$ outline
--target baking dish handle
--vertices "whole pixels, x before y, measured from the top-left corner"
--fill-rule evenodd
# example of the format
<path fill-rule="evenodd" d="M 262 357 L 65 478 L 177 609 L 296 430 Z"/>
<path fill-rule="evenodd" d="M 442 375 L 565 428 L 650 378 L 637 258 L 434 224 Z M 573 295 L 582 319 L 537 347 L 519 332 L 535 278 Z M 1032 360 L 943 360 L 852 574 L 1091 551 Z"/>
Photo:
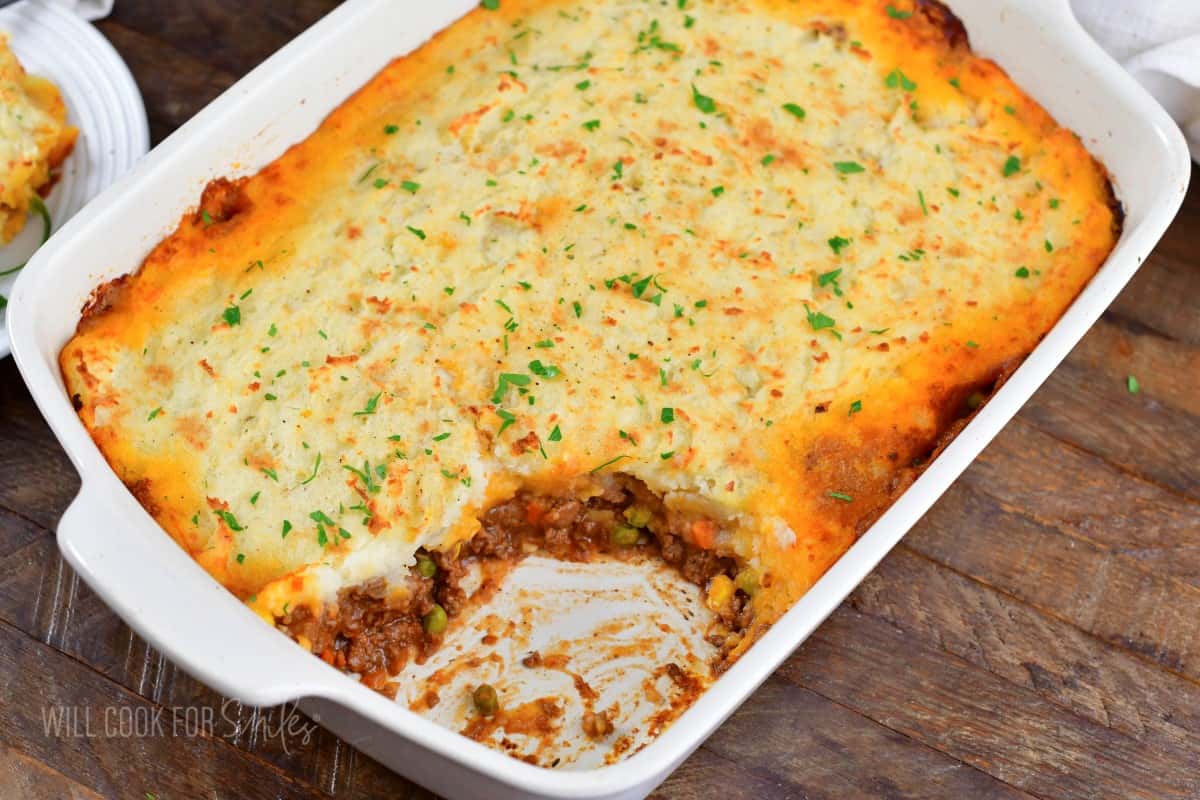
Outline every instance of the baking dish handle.
<path fill-rule="evenodd" d="M 303 656 L 292 641 L 271 627 L 204 572 L 152 519 L 112 474 L 88 481 L 60 520 L 57 537 L 63 556 L 100 598 L 143 638 L 194 677 L 223 694 L 255 706 L 269 706 L 325 692 L 336 673 L 317 658 Z"/>

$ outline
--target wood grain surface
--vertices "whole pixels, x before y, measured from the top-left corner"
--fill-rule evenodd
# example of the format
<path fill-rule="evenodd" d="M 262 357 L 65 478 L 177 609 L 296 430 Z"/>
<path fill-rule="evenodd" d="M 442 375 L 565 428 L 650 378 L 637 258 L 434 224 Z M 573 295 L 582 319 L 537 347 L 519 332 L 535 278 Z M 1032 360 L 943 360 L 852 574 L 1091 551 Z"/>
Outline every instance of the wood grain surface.
<path fill-rule="evenodd" d="M 1200 188 L 1194 188 L 1164 241 L 1127 289 L 1026 407 L 901 544 L 786 664 L 657 791 L 660 798 L 1200 798 Z M 53 527 L 78 488 L 78 477 L 35 409 L 11 360 L 0 362 L 0 798 L 400 798 L 429 796 L 288 708 L 253 709 L 226 699 L 185 675 L 134 635 L 66 568 L 55 547 Z M 336 5 L 329 0 L 118 0 L 114 15 L 98 26 L 127 60 L 145 97 L 154 142 L 158 142 L 237 79 Z M 1141 393 L 1128 392 L 1127 375 L 1139 377 Z"/>

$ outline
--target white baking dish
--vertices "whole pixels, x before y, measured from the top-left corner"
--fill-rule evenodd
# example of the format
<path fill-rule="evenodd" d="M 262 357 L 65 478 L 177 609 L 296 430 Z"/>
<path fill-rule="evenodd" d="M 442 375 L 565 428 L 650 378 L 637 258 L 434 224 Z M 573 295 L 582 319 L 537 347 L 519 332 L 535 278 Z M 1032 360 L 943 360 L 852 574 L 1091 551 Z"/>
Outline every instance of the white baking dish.
<path fill-rule="evenodd" d="M 614 798 L 643 796 L 669 774 L 799 645 L 897 542 L 1022 405 L 1124 286 L 1164 232 L 1182 201 L 1191 170 L 1187 149 L 1177 128 L 1148 95 L 1095 45 L 1076 24 L 1065 0 L 949 0 L 966 24 L 976 51 L 997 61 L 1062 123 L 1076 131 L 1110 169 L 1127 214 L 1124 234 L 1104 267 L 1030 357 L 910 489 L 763 638 L 655 742 L 619 765 L 575 772 L 551 771 L 516 761 L 413 714 L 304 653 L 283 635 L 272 631 L 206 574 L 163 532 L 117 479 L 78 420 L 61 381 L 55 357 L 75 328 L 82 303 L 95 285 L 136 268 L 149 248 L 170 230 L 210 178 L 254 171 L 313 130 L 320 119 L 394 57 L 412 49 L 475 5 L 475 0 L 420 3 L 391 0 L 351 0 L 247 76 L 171 137 L 60 231 L 25 270 L 11 299 L 10 326 L 16 360 L 40 408 L 81 475 L 83 488 L 60 522 L 58 537 L 63 554 L 85 581 L 141 635 L 200 680 L 247 703 L 267 705 L 295 699 L 353 745 L 435 791 L 456 797 Z"/>

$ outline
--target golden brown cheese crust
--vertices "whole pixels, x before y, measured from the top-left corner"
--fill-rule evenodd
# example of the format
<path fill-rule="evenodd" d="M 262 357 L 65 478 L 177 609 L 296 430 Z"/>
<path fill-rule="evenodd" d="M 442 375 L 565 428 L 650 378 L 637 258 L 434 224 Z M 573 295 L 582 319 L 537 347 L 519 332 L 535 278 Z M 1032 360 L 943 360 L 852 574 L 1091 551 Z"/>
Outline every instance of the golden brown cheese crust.
<path fill-rule="evenodd" d="M 1035 346 L 1104 261 L 1119 233 L 1120 218 L 1103 167 L 993 63 L 973 55 L 954 16 L 931 2 L 732 0 L 663 5 L 636 1 L 503 0 L 498 11 L 475 10 L 415 53 L 395 61 L 328 118 L 316 132 L 256 175 L 214 185 L 134 275 L 101 288 L 60 358 L 63 374 L 83 421 L 116 471 L 165 529 L 220 581 L 269 616 L 371 577 L 398 575 L 418 546 L 448 548 L 477 531 L 477 514 L 520 489 L 599 492 L 609 470 L 632 473 L 678 509 L 717 518 L 722 531 L 706 545 L 737 554 L 765 577 L 755 600 L 761 625 L 781 615 L 887 506 L 955 425 L 971 392 L 990 386 Z"/>
<path fill-rule="evenodd" d="M 54 172 L 72 151 L 79 131 L 66 123 L 67 109 L 58 90 L 49 80 L 27 74 L 8 46 L 8 37 L 0 34 L 0 242 L 8 243 L 23 229 L 33 198 L 47 192 L 55 177 Z"/>

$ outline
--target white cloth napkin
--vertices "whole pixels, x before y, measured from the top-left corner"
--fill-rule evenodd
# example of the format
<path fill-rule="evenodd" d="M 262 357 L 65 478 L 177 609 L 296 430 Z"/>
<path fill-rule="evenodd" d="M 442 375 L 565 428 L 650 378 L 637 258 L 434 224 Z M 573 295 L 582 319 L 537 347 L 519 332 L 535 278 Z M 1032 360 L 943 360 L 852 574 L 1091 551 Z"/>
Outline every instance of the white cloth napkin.
<path fill-rule="evenodd" d="M 1200 162 L 1200 0 L 1070 0 L 1081 25 L 1155 97 L 1179 124 L 1187 139 L 1194 159 Z"/>
<path fill-rule="evenodd" d="M 58 4 L 77 14 L 84 19 L 92 21 L 104 18 L 112 11 L 114 0 L 53 0 Z"/>

